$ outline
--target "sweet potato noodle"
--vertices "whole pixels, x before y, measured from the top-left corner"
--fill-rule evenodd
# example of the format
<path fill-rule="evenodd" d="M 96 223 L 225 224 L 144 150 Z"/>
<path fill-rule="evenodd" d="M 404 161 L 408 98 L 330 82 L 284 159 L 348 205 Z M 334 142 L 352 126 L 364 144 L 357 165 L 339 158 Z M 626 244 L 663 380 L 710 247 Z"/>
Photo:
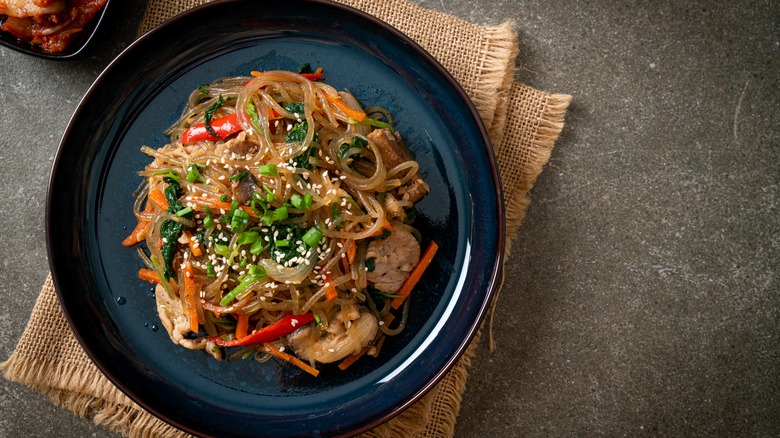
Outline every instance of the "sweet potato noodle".
<path fill-rule="evenodd" d="M 217 359 L 253 358 L 261 362 L 273 356 L 287 360 L 316 376 L 319 364 L 337 362 L 342 370 L 364 354 L 377 355 L 386 336 L 398 334 L 404 327 L 408 310 L 407 298 L 438 248 L 434 242 L 426 242 L 426 251 L 420 251 L 425 239 L 413 228 L 414 206 L 429 191 L 385 108 L 363 108 L 349 92 L 339 92 L 322 81 L 322 71 L 312 72 L 306 64 L 299 73 L 284 71 L 253 72 L 251 76 L 221 78 L 192 92 L 178 121 L 166 131 L 171 143 L 157 149 L 144 146 L 140 149 L 154 159 L 140 174 L 144 178 L 133 207 L 139 224 L 122 244 L 135 246 L 146 267 L 140 270 L 139 277 L 158 284 L 156 291 L 158 313 L 173 342 L 189 349 L 202 349 Z"/>
<path fill-rule="evenodd" d="M 84 27 L 105 4 L 107 0 L 0 0 L 0 29 L 10 33 L 19 39 L 41 47 L 45 51 L 52 53 L 60 53 L 66 50 L 75 35 L 82 31 Z"/>

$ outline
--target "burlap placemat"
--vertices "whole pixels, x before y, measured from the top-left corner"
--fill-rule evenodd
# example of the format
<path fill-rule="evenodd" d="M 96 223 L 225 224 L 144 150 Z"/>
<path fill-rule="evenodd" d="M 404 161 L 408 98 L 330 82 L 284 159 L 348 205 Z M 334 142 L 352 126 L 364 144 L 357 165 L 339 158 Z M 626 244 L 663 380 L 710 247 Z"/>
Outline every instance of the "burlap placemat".
<path fill-rule="evenodd" d="M 518 41 L 510 23 L 489 27 L 478 26 L 444 14 L 422 8 L 403 0 L 341 0 L 346 4 L 378 17 L 411 37 L 442 63 L 463 87 L 474 102 L 490 133 L 497 156 L 507 209 L 507 252 L 530 202 L 529 191 L 548 159 L 555 141 L 563 128 L 563 119 L 571 98 L 567 95 L 545 93 L 514 82 L 514 70 L 518 49 Z M 140 436 L 178 437 L 187 435 L 157 419 L 134 403 L 109 382 L 90 361 L 70 331 L 58 302 L 50 276 L 42 288 L 28 324 L 15 350 L 7 361 L 0 365 L 6 378 L 29 386 L 47 395 L 57 404 L 112 430 L 131 437 Z M 471 360 L 479 342 L 479 334 L 459 362 L 442 381 L 414 405 L 390 421 L 366 434 L 375 437 L 403 436 L 448 437 L 453 435 Z M 140 30 L 142 34 L 178 12 L 208 2 L 204 0 L 150 0 Z"/>

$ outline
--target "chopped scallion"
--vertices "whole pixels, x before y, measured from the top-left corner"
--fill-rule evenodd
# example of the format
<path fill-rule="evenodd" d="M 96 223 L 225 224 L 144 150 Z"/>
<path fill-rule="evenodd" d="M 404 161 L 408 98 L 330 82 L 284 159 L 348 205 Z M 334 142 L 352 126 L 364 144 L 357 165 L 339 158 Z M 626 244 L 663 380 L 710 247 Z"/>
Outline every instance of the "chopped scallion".
<path fill-rule="evenodd" d="M 245 231 L 238 237 L 236 241 L 237 245 L 252 244 L 258 240 L 259 234 L 257 231 Z"/>
<path fill-rule="evenodd" d="M 311 208 L 312 201 L 312 197 L 311 193 L 307 193 L 302 197 L 297 194 L 293 194 L 290 199 L 290 203 L 296 208 L 300 210 L 307 210 Z"/>
<path fill-rule="evenodd" d="M 261 175 L 268 176 L 274 176 L 278 175 L 278 169 L 276 165 L 272 164 L 265 164 L 267 165 L 263 165 L 259 166 L 259 172 Z"/>
<path fill-rule="evenodd" d="M 323 236 L 323 233 L 316 227 L 312 227 L 302 236 L 301 240 L 311 247 L 316 247 L 320 240 Z"/>
<path fill-rule="evenodd" d="M 184 208 L 175 213 L 175 216 L 180 217 L 181 217 L 192 212 L 193 211 L 192 207 L 187 207 L 185 208 Z"/>
<path fill-rule="evenodd" d="M 226 258 L 228 258 L 230 255 L 229 249 L 227 245 L 216 243 L 218 244 L 214 244 L 214 251 L 216 254 Z"/>
<path fill-rule="evenodd" d="M 250 214 L 243 210 L 236 208 L 233 213 L 231 222 L 230 226 L 232 231 L 235 233 L 239 233 L 244 231 L 248 225 L 249 221 Z"/>
<path fill-rule="evenodd" d="M 178 172 L 170 170 L 160 170 L 162 171 L 157 171 L 153 173 L 154 176 L 158 176 L 163 175 L 168 177 L 176 181 L 176 182 L 180 182 L 181 180 L 178 174 Z"/>
<path fill-rule="evenodd" d="M 265 247 L 262 239 L 259 239 L 253 243 L 252 244 L 250 248 L 250 253 L 253 255 L 257 255 L 261 253 L 265 250 Z"/>
<path fill-rule="evenodd" d="M 188 172 L 186 177 L 187 181 L 193 183 L 196 181 L 198 181 L 202 183 L 206 183 L 206 179 L 200 174 L 199 170 L 199 166 L 195 165 L 188 166 Z"/>

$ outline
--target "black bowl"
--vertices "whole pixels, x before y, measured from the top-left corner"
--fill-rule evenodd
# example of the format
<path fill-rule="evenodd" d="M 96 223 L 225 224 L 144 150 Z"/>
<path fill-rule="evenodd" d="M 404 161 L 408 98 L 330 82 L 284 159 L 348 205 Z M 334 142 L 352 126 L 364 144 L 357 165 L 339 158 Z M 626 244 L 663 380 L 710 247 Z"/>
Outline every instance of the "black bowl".
<path fill-rule="evenodd" d="M 99 29 L 103 29 L 101 25 L 105 23 L 111 1 L 107 0 L 103 8 L 95 14 L 93 18 L 85 24 L 84 28 L 77 34 L 73 38 L 65 51 L 57 53 L 51 53 L 44 50 L 39 46 L 20 40 L 11 34 L 6 32 L 0 31 L 0 45 L 4 46 L 22 53 L 46 59 L 66 61 L 77 59 L 83 56 L 96 39 Z"/>
<path fill-rule="evenodd" d="M 344 435 L 364 431 L 387 420 L 418 400 L 455 364 L 475 334 L 488 308 L 500 269 L 504 240 L 504 213 L 497 169 L 487 133 L 471 101 L 451 76 L 413 41 L 383 22 L 348 7 L 324 1 L 259 2 L 240 0 L 208 4 L 179 15 L 135 42 L 103 71 L 78 107 L 61 142 L 49 184 L 46 226 L 50 263 L 60 302 L 76 337 L 99 369 L 133 400 L 158 417 L 186 431 L 205 436 L 251 436 Z M 316 379 L 285 363 L 218 362 L 199 352 L 173 345 L 159 323 L 151 288 L 135 276 L 141 265 L 133 250 L 119 244 L 135 224 L 131 196 L 141 179 L 136 173 L 151 160 L 138 150 L 144 144 L 155 148 L 167 143 L 162 131 L 176 119 L 190 90 L 221 76 L 245 74 L 252 70 L 294 69 L 304 63 L 324 67 L 327 82 L 339 89 L 349 88 L 364 104 L 388 107 L 433 192 L 418 204 L 418 225 L 425 238 L 437 241 L 440 251 L 413 294 L 408 328 L 401 335 L 387 339 L 378 358 L 363 358 L 343 373 L 333 366 L 324 366 Z"/>

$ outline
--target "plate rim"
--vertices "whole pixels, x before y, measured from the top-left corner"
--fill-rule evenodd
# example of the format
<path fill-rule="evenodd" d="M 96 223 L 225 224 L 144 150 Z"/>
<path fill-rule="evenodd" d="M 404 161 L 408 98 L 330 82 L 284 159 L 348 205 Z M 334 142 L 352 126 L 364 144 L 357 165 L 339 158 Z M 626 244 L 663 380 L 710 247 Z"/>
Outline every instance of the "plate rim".
<path fill-rule="evenodd" d="M 484 299 L 480 302 L 478 316 L 468 329 L 467 336 L 461 340 L 454 353 L 443 365 L 415 394 L 400 405 L 358 428 L 343 432 L 344 436 L 367 431 L 393 418 L 418 401 L 443 379 L 461 358 L 476 335 L 494 299 L 503 267 L 505 254 L 506 223 L 503 190 L 499 175 L 496 157 L 487 129 L 470 97 L 449 72 L 428 52 L 413 39 L 391 25 L 369 14 L 351 6 L 325 0 L 297 0 L 301 2 L 323 5 L 354 15 L 389 33 L 395 38 L 408 45 L 442 76 L 465 105 L 483 141 L 479 149 L 483 148 L 492 174 L 492 184 L 495 189 L 497 215 L 495 219 L 497 236 L 495 262 L 491 268 Z M 126 54 L 164 30 L 170 24 L 183 19 L 204 9 L 219 8 L 231 3 L 244 3 L 248 0 L 229 0 L 203 4 L 182 12 L 166 20 L 133 42 L 109 63 L 91 85 L 77 106 L 58 145 L 50 175 L 46 199 L 46 235 L 47 255 L 59 303 L 64 311 L 67 306 L 52 252 L 51 213 L 50 209 L 55 190 L 52 186 L 73 124 L 84 109 L 84 104 L 96 90 L 103 79 Z M 78 331 L 70 313 L 63 311 L 72 332 L 82 348 L 99 371 L 124 394 L 160 420 L 191 433 L 202 435 L 203 431 L 194 430 L 161 414 L 129 389 L 111 373 L 104 370 L 102 361 L 87 345 L 82 334 Z"/>

